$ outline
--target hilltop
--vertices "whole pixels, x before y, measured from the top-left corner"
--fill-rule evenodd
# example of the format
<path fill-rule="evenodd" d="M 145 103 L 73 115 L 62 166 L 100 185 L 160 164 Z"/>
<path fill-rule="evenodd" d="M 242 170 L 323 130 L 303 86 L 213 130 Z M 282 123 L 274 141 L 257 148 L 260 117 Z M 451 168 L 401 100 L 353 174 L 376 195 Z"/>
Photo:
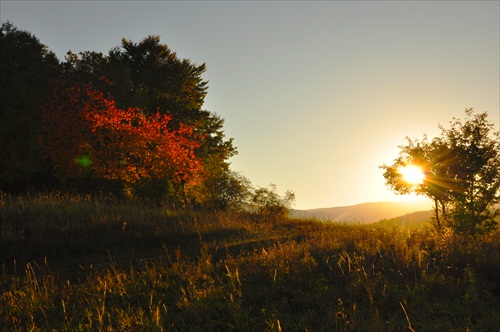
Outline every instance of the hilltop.
<path fill-rule="evenodd" d="M 322 220 L 329 220 L 341 222 L 368 224 L 380 221 L 381 220 L 394 218 L 419 211 L 428 211 L 432 209 L 431 203 L 427 201 L 410 201 L 406 202 L 373 202 L 360 204 L 349 206 L 345 206 L 304 210 L 292 210 L 291 216 L 298 218 L 314 218 Z"/>

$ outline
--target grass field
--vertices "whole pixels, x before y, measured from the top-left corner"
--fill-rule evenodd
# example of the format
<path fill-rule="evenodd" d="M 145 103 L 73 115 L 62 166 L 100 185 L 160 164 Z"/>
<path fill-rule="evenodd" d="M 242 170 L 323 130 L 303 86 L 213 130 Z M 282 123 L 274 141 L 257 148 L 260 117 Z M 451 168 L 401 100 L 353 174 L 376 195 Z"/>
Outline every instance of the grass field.
<path fill-rule="evenodd" d="M 312 220 L 265 217 L 248 214 L 182 212 L 110 199 L 48 194 L 18 197 L 0 195 L 0 258 L 2 265 L 0 280 L 0 330 L 5 331 L 333 331 L 498 331 L 500 326 L 500 231 L 481 238 L 458 238 L 450 234 L 439 236 L 430 228 L 414 229 L 343 225 Z"/>

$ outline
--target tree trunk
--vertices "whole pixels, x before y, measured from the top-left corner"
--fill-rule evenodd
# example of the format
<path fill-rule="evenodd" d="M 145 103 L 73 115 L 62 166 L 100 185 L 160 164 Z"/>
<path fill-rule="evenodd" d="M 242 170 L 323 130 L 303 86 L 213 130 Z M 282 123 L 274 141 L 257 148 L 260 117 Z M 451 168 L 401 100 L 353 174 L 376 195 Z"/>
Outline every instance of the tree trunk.
<path fill-rule="evenodd" d="M 438 231 L 439 233 L 441 230 L 441 226 L 439 216 L 439 210 L 438 199 L 435 198 L 434 201 L 435 205 L 434 209 L 436 221 L 436 223 Z"/>

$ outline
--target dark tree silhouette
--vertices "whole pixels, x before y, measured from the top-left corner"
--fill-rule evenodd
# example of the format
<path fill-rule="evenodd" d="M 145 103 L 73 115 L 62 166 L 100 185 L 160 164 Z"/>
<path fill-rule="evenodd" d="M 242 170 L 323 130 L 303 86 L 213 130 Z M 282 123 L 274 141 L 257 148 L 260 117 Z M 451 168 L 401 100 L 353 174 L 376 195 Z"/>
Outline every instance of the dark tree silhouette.
<path fill-rule="evenodd" d="M 24 189 L 34 186 L 47 185 L 47 168 L 38 141 L 38 136 L 40 132 L 40 108 L 49 91 L 51 82 L 59 74 L 57 58 L 35 36 L 28 32 L 17 29 L 11 22 L 2 23 L 0 31 L 0 144 L 0 189 L 15 191 Z"/>
<path fill-rule="evenodd" d="M 429 197 L 435 201 L 435 216 L 437 227 L 441 228 L 443 220 L 457 233 L 474 235 L 479 233 L 488 232 L 498 224 L 497 217 L 500 213 L 500 209 L 495 209 L 495 204 L 500 203 L 500 133 L 493 131 L 493 124 L 487 121 L 487 112 L 474 115 L 472 109 L 467 109 L 465 113 L 467 118 L 463 120 L 454 118 L 451 122 L 451 127 L 447 129 L 440 125 L 441 135 L 429 142 L 426 137 L 420 141 L 407 138 L 408 144 L 400 147 L 400 155 L 392 165 L 383 165 L 386 184 L 394 191 L 401 194 L 412 192 Z M 399 171 L 400 167 L 409 164 L 417 165 L 424 170 L 425 178 L 421 184 L 412 185 L 404 181 L 402 175 Z"/>

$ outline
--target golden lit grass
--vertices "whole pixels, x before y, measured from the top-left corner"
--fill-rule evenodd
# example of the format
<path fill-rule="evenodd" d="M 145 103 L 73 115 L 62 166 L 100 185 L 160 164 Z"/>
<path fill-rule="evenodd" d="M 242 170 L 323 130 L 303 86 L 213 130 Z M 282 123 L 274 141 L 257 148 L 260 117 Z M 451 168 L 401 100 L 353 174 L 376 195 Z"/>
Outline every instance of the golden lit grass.
<path fill-rule="evenodd" d="M 250 215 L 207 214 L 192 212 L 181 213 L 132 203 L 72 196 L 47 195 L 19 198 L 2 196 L 0 204 L 2 223 L 0 249 L 3 271 L 0 278 L 0 330 L 23 331 L 27 330 L 178 331 L 324 331 L 478 330 L 493 330 L 500 325 L 500 291 L 498 281 L 500 270 L 500 232 L 481 239 L 456 238 L 450 235 L 443 239 L 427 229 L 414 231 L 321 223 L 316 221 L 264 218 Z"/>

